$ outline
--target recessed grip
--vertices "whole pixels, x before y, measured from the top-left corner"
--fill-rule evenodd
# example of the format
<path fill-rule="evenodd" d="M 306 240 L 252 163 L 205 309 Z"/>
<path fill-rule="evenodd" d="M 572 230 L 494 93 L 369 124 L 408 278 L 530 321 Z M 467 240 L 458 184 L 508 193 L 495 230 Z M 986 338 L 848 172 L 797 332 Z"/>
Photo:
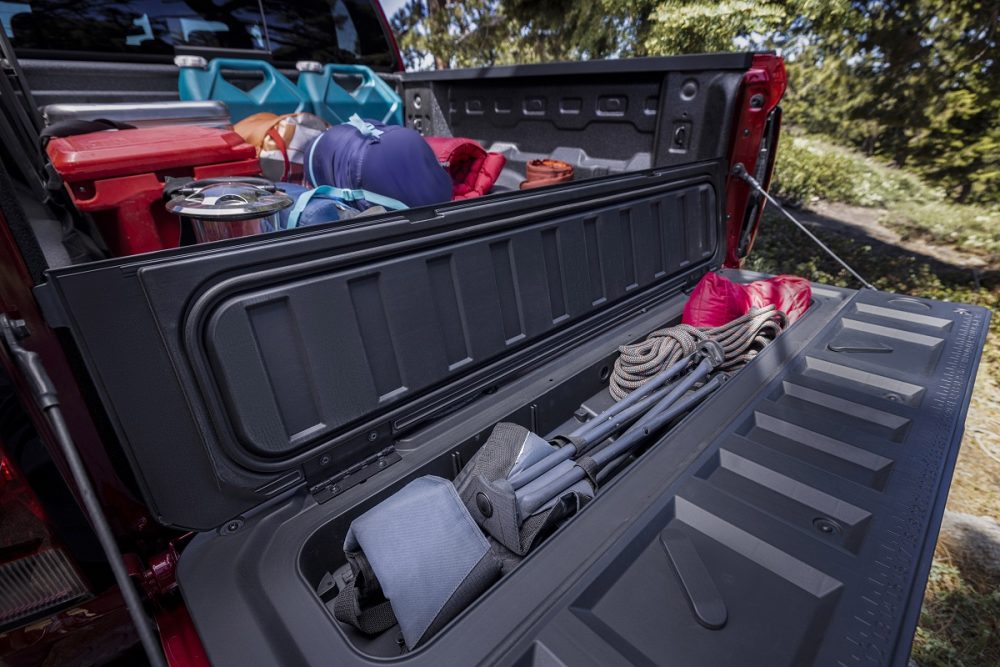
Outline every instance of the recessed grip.
<path fill-rule="evenodd" d="M 711 630 L 721 629 L 727 623 L 728 613 L 723 599 L 690 538 L 683 532 L 674 528 L 667 528 L 659 534 L 659 539 L 688 599 L 692 611 L 699 624 Z"/>

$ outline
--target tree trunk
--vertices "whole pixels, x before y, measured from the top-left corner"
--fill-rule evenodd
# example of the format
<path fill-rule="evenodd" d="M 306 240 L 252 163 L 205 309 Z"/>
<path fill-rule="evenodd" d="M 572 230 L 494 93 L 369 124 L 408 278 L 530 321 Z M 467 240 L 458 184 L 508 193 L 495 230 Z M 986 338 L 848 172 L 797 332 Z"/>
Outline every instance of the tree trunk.
<path fill-rule="evenodd" d="M 446 25 L 447 22 L 442 15 L 446 9 L 445 4 L 447 0 L 428 0 L 427 4 L 428 10 L 428 25 L 432 31 L 438 23 L 437 19 L 442 20 Z M 439 53 L 432 53 L 435 69 L 449 69 L 449 61 Z"/>

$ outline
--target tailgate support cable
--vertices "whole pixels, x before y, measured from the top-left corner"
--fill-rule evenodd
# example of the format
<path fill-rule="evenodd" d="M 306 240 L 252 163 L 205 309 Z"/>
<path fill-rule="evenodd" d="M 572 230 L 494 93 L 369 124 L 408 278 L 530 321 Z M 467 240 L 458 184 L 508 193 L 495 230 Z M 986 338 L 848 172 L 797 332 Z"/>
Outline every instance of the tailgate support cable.
<path fill-rule="evenodd" d="M 101 508 L 94 488 L 88 476 L 70 433 L 61 409 L 57 392 L 38 354 L 23 347 L 18 340 L 28 335 L 24 321 L 11 319 L 6 313 L 0 313 L 0 344 L 5 344 L 12 360 L 18 365 L 28 383 L 39 407 L 49 420 L 53 433 L 64 456 L 88 517 L 108 561 L 128 612 L 135 626 L 151 667 L 166 667 L 166 661 L 156 634 L 144 610 L 136 589 L 129 577 L 123 558 L 117 546 L 106 517 Z"/>
<path fill-rule="evenodd" d="M 760 193 L 826 253 L 861 283 L 865 288 L 878 291 L 875 287 L 850 266 L 816 236 L 801 222 L 794 217 L 761 186 L 759 182 L 750 175 L 742 163 L 738 163 L 733 167 L 732 174 L 746 182 L 750 187 Z"/>

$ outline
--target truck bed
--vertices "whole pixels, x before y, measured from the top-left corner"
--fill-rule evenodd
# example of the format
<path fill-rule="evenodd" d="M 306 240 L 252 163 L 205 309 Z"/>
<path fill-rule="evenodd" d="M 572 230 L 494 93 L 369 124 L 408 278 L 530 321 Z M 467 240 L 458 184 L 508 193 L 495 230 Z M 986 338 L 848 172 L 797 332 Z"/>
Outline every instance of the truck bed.
<path fill-rule="evenodd" d="M 213 664 L 370 664 L 392 658 L 408 664 L 732 664 L 802 665 L 905 664 L 990 314 L 983 308 L 816 285 L 809 313 L 597 494 L 595 499 L 430 641 L 401 657 L 394 632 L 366 638 L 335 622 L 322 581 L 344 565 L 343 539 L 351 520 L 419 475 L 455 476 L 497 421 L 509 420 L 547 434 L 604 394 L 617 347 L 679 320 L 687 294 L 703 274 L 721 269 L 731 237 L 725 210 L 739 87 L 751 55 L 708 56 L 406 75 L 407 123 L 437 135 L 470 136 L 491 147 L 507 143 L 513 169 L 533 154 L 574 153 L 585 178 L 557 188 L 505 193 L 354 221 L 50 270 L 36 293 L 51 327 L 66 329 L 151 510 L 161 523 L 199 533 L 180 557 L 178 585 Z M 70 81 L 55 74 L 83 67 L 27 64 L 32 83 Z"/>

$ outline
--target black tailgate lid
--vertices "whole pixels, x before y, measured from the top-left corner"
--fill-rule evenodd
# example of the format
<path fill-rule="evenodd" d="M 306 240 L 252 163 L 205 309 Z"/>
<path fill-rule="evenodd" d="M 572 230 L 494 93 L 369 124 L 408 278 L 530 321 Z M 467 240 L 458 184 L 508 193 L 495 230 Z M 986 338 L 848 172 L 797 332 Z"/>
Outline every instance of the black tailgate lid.
<path fill-rule="evenodd" d="M 515 362 L 524 362 L 570 334 L 578 335 L 651 294 L 677 292 L 720 261 L 724 165 L 718 161 L 575 184 L 546 193 L 514 195 L 433 210 L 416 210 L 382 221 L 317 229 L 146 258 L 52 271 L 38 298 L 47 304 L 50 324 L 69 326 L 151 506 L 165 524 L 208 530 L 306 480 L 322 494 L 336 493 L 345 473 L 354 478 L 393 460 L 392 443 L 402 416 L 469 397 Z"/>
<path fill-rule="evenodd" d="M 855 665 L 906 665 L 990 316 L 987 309 L 863 290 L 847 301 L 838 316 L 812 335 L 816 312 L 810 313 L 701 408 L 702 415 L 682 424 L 670 437 L 574 521 L 573 540 L 583 531 L 608 532 L 609 526 L 626 525 L 613 546 L 551 608 L 545 621 L 535 618 L 520 648 L 508 654 L 512 664 Z M 553 564 L 544 549 L 510 577 L 512 581 L 530 568 L 570 567 L 570 563 Z M 670 462 L 700 452 L 683 473 L 670 480 Z M 805 333 L 814 336 L 802 349 L 788 355 Z M 664 492 L 650 503 L 649 488 Z"/>

